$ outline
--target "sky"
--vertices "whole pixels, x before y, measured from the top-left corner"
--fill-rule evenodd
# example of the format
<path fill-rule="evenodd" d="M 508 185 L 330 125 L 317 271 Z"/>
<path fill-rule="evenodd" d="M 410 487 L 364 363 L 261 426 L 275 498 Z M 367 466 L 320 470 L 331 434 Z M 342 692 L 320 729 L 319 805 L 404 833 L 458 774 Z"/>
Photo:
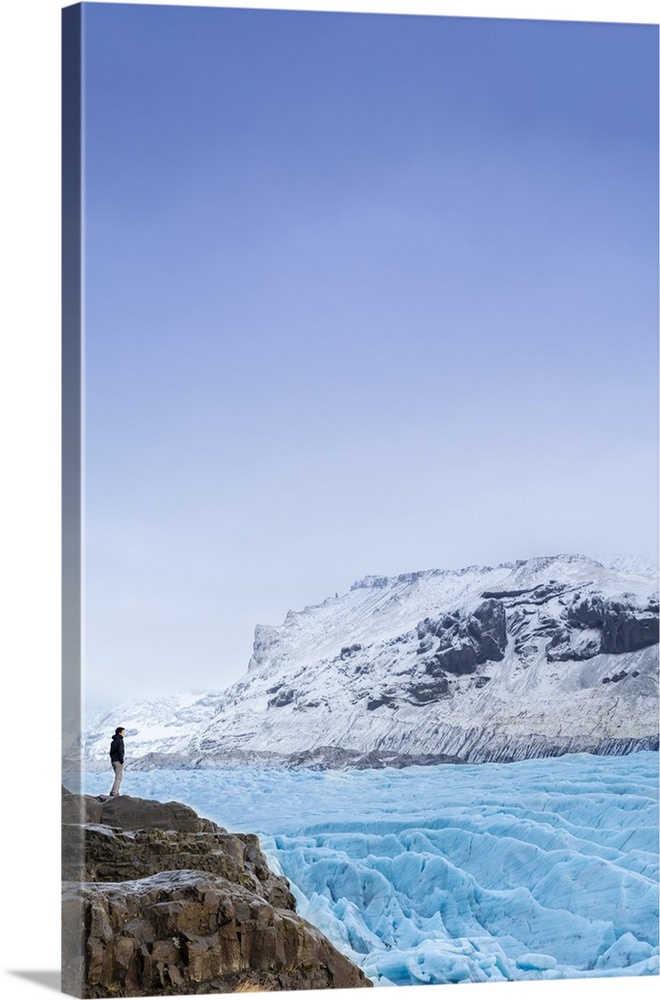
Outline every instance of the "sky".
<path fill-rule="evenodd" d="M 256 623 L 279 625 L 288 611 L 320 602 L 365 575 L 503 562 L 562 551 L 596 556 L 657 553 L 658 33 L 656 26 L 392 15 L 84 4 L 85 348 L 84 674 L 87 703 L 92 712 L 144 695 L 225 687 L 246 672 Z"/>

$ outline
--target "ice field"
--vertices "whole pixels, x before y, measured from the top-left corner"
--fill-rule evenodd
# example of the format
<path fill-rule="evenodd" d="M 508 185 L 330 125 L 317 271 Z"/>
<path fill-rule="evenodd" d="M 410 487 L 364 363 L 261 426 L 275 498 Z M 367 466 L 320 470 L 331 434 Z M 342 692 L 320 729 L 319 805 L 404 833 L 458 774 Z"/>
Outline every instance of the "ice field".
<path fill-rule="evenodd" d="M 644 752 L 624 757 L 596 757 L 583 754 L 506 764 L 452 765 L 364 771 L 322 771 L 235 767 L 185 770 L 126 770 L 122 793 L 183 802 L 232 831 L 259 833 L 270 862 L 292 881 L 301 914 L 314 923 L 378 985 L 388 985 L 658 974 L 658 753 Z M 90 773 L 85 779 L 88 794 L 107 794 L 111 782 L 108 774 Z"/>

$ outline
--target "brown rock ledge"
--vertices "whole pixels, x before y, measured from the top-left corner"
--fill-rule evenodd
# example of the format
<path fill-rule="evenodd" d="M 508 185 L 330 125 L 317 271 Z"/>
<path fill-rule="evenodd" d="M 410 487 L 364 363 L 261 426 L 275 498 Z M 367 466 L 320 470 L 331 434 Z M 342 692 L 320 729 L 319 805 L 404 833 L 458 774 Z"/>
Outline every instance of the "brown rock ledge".
<path fill-rule="evenodd" d="M 124 796 L 108 799 L 74 795 L 63 790 L 63 992 L 91 998 L 225 993 L 229 992 L 364 987 L 374 985 L 320 931 L 299 916 L 286 879 L 271 872 L 255 835 L 231 834 L 180 803 L 163 803 Z"/>

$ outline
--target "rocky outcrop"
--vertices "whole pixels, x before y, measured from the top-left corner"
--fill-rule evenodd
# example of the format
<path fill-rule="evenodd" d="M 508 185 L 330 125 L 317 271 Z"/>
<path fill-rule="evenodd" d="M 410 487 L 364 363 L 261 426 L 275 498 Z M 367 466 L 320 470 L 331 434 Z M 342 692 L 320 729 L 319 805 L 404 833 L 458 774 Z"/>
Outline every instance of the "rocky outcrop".
<path fill-rule="evenodd" d="M 289 755 L 281 758 L 281 765 L 287 767 L 304 767 L 310 770 L 349 769 L 354 770 L 380 769 L 388 767 L 399 769 L 415 765 L 456 764 L 464 763 L 460 758 L 444 754 L 409 754 L 375 750 L 364 753 L 340 747 L 322 746 L 311 750 Z"/>
<path fill-rule="evenodd" d="M 295 901 L 286 879 L 271 872 L 255 835 L 230 833 L 180 803 L 163 803 L 123 796 L 107 800 L 63 791 L 63 990 L 77 996 L 96 997 L 204 994 L 247 990 L 282 990 L 371 986 L 371 982 L 315 928 L 295 913 Z"/>
<path fill-rule="evenodd" d="M 420 640 L 418 651 L 420 655 L 429 654 L 425 662 L 426 672 L 436 677 L 441 677 L 448 673 L 459 675 L 474 673 L 478 665 L 490 661 L 501 661 L 504 657 L 507 640 L 505 608 L 501 601 L 494 599 L 484 600 L 469 616 L 455 611 L 436 620 L 428 617 L 417 625 L 417 634 Z"/>
<path fill-rule="evenodd" d="M 641 604 L 633 594 L 622 594 L 617 597 L 606 597 L 596 591 L 554 584 L 554 589 L 537 587 L 526 596 L 516 595 L 515 600 L 506 600 L 504 595 L 499 595 L 509 610 L 509 631 L 515 638 L 515 650 L 524 664 L 539 651 L 539 640 L 545 640 L 545 657 L 548 663 L 589 660 L 601 654 L 617 655 L 639 651 L 659 643 L 658 603 L 654 599 Z M 548 600 L 558 597 L 558 603 L 549 611 Z M 531 615 L 533 604 L 541 609 L 535 617 Z"/>
<path fill-rule="evenodd" d="M 77 795 L 63 788 L 62 793 L 62 824 L 101 824 L 123 830 L 167 830 L 182 833 L 224 832 L 221 827 L 209 820 L 201 817 L 191 808 L 181 803 L 172 801 L 167 803 L 121 795 L 113 798 Z"/>
<path fill-rule="evenodd" d="M 597 652 L 617 654 L 635 651 L 657 643 L 659 639 L 658 603 L 650 603 L 643 607 L 638 606 L 633 598 L 604 599 L 598 595 L 592 595 L 588 597 L 579 597 L 567 608 L 566 619 L 569 626 L 579 629 L 592 628 L 600 631 L 600 646 Z"/>

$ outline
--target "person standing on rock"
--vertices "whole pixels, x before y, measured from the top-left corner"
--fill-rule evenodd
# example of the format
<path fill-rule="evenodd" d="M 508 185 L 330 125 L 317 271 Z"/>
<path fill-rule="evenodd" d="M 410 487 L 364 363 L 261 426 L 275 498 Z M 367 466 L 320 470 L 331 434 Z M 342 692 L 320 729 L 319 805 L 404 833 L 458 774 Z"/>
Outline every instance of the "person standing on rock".
<path fill-rule="evenodd" d="M 110 796 L 118 796 L 123 775 L 124 763 L 124 737 L 125 731 L 124 727 L 117 727 L 111 742 L 110 749 L 110 757 L 111 763 L 115 776 L 113 786 L 110 792 Z"/>

